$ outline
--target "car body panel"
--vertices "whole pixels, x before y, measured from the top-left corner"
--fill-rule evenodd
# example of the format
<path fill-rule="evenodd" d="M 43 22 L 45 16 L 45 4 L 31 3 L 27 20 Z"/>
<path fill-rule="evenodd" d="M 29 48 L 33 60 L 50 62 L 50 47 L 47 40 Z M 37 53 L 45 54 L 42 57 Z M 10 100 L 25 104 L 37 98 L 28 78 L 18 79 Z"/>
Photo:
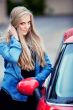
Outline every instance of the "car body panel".
<path fill-rule="evenodd" d="M 72 28 L 68 29 L 68 30 L 64 32 L 63 40 L 63 44 L 64 42 L 68 43 L 73 42 L 73 28 Z"/>
<path fill-rule="evenodd" d="M 64 40 L 64 43 L 73 43 L 73 36 L 69 37 L 69 38 Z"/>
<path fill-rule="evenodd" d="M 46 102 L 43 97 L 42 97 L 39 102 L 37 108 L 37 110 L 73 110 L 73 105 L 62 104 L 58 104 L 54 103 Z"/>

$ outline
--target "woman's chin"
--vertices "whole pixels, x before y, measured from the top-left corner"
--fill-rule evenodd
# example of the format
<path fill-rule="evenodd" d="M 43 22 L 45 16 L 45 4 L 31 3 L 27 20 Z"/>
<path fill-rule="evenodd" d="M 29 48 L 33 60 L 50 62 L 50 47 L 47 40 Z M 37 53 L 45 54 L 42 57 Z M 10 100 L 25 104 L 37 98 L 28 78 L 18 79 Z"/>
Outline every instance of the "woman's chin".
<path fill-rule="evenodd" d="M 27 33 L 23 33 L 24 36 L 28 34 Z"/>

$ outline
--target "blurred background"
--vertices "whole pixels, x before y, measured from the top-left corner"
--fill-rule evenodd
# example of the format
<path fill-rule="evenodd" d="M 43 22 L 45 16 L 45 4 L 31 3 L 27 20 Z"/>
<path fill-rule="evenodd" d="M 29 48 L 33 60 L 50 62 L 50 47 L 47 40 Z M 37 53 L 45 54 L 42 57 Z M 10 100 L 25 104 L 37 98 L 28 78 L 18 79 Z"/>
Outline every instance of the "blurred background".
<path fill-rule="evenodd" d="M 59 46 L 63 37 L 64 32 L 68 29 L 72 27 L 73 27 L 73 0 L 0 0 L 0 34 L 3 36 L 5 36 L 5 33 L 9 23 L 9 15 L 13 7 L 20 5 L 23 6 L 27 7 L 30 11 L 31 10 L 34 15 L 35 22 L 36 28 L 39 33 L 42 37 L 45 45 L 45 48 L 47 52 L 52 63 L 53 65 L 54 63 L 54 62 L 58 49 Z M 0 56 L 0 81 L 2 81 L 4 69 L 3 64 L 4 64 L 2 56 Z"/>

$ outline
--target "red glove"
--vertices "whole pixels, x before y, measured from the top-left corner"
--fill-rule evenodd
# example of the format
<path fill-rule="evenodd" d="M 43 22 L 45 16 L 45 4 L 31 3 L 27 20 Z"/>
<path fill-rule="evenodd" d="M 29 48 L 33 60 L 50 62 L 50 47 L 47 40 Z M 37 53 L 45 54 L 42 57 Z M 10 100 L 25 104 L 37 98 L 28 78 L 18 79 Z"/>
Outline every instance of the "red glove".
<path fill-rule="evenodd" d="M 20 92 L 23 94 L 28 95 L 33 95 L 34 90 L 39 86 L 39 82 L 36 80 L 32 78 L 27 78 L 22 80 L 18 83 L 17 88 L 19 91 Z"/>

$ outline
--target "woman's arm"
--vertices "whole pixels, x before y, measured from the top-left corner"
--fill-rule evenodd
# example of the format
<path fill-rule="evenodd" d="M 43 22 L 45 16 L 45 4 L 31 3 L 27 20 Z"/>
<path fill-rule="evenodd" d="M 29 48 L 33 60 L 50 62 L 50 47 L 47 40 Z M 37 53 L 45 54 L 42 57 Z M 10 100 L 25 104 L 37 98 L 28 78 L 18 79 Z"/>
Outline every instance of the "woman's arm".
<path fill-rule="evenodd" d="M 35 78 L 39 83 L 41 87 L 42 85 L 47 77 L 48 77 L 49 74 L 52 73 L 53 69 L 49 59 L 48 55 L 45 54 L 45 61 L 46 63 L 44 67 L 42 67 L 42 69 L 40 73 L 39 72 Z"/>
<path fill-rule="evenodd" d="M 11 38 L 9 44 L 6 43 L 6 41 L 0 42 L 0 53 L 4 59 L 6 59 L 8 61 L 14 62 L 18 62 L 19 57 L 21 53 L 21 51 L 22 51 L 20 42 L 14 37 L 16 36 L 11 36 Z"/>

